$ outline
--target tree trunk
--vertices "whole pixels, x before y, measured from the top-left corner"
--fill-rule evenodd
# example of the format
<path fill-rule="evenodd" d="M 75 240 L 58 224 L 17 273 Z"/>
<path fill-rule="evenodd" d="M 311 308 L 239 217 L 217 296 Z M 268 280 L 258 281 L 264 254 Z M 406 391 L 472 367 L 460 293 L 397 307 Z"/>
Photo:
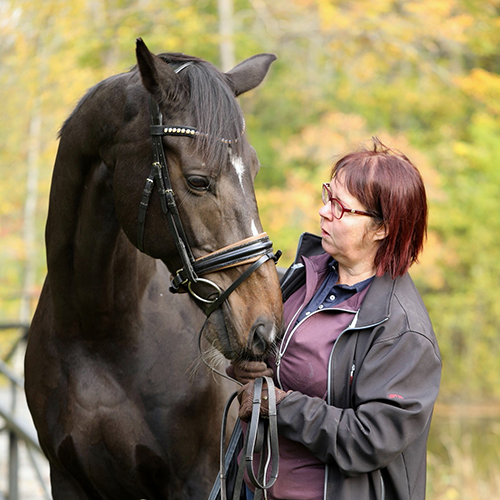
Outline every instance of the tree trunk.
<path fill-rule="evenodd" d="M 222 71 L 227 71 L 233 68 L 235 64 L 234 45 L 233 35 L 234 33 L 233 8 L 233 0 L 218 0 L 219 22 L 220 50 L 220 62 Z"/>

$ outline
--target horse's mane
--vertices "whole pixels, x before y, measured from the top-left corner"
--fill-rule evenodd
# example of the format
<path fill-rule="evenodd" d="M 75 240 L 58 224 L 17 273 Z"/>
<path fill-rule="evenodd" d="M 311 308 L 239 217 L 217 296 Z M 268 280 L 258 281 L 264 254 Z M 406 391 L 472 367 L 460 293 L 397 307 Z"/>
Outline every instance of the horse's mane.
<path fill-rule="evenodd" d="M 204 60 L 179 53 L 165 53 L 158 56 L 175 68 L 186 62 L 195 62 L 178 74 L 189 79 L 190 93 L 190 101 L 189 108 L 195 122 L 195 126 L 200 132 L 208 134 L 208 137 L 202 136 L 197 139 L 197 147 L 202 151 L 205 157 L 220 164 L 223 155 L 227 155 L 227 148 L 221 139 L 230 140 L 233 152 L 238 153 L 241 138 L 245 128 L 243 115 L 233 93 L 223 75 L 215 66 Z"/>
<path fill-rule="evenodd" d="M 184 63 L 190 61 L 194 63 L 179 73 L 179 77 L 188 79 L 190 91 L 189 110 L 192 115 L 193 123 L 165 123 L 165 125 L 188 125 L 195 126 L 203 135 L 198 136 L 196 143 L 197 150 L 214 165 L 222 165 L 227 157 L 227 147 L 222 139 L 230 140 L 232 149 L 235 154 L 239 153 L 245 125 L 243 115 L 233 93 L 223 75 L 214 65 L 202 59 L 180 53 L 164 53 L 157 56 L 175 68 Z M 58 136 L 61 137 L 67 124 L 87 100 L 91 99 L 98 89 L 127 73 L 122 73 L 103 80 L 87 91 L 60 129 Z M 137 66 L 130 68 L 129 74 L 138 71 Z"/>

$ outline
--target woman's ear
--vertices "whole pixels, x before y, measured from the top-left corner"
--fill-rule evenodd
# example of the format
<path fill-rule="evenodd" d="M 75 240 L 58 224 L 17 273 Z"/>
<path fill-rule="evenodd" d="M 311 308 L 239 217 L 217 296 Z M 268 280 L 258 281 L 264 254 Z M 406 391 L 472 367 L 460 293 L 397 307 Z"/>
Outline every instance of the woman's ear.
<path fill-rule="evenodd" d="M 387 227 L 384 223 L 381 223 L 380 225 L 374 228 L 373 233 L 373 241 L 380 241 L 384 239 L 388 236 L 389 233 Z"/>

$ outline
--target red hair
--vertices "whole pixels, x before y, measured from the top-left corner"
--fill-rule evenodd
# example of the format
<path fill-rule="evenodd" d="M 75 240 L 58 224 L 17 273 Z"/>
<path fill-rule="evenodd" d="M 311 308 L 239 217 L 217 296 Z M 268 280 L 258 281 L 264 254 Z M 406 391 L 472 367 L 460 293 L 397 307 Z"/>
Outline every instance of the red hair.
<path fill-rule="evenodd" d="M 427 234 L 427 201 L 424 183 L 418 170 L 404 154 L 386 147 L 378 138 L 373 138 L 373 149 L 369 150 L 365 149 L 348 154 L 339 160 L 332 168 L 332 179 L 342 174 L 342 181 L 349 192 L 361 202 L 365 210 L 378 214 L 374 221 L 380 227 L 385 226 L 387 236 L 381 242 L 375 257 L 375 265 L 378 277 L 388 272 L 393 278 L 404 275 L 413 263 L 417 262 Z"/>

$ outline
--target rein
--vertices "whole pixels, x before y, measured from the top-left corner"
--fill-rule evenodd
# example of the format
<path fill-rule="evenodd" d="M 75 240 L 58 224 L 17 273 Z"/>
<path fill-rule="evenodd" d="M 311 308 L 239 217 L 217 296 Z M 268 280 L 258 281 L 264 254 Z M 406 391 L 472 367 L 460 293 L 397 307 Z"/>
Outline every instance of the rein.
<path fill-rule="evenodd" d="M 188 292 L 197 300 L 206 305 L 204 311 L 207 317 L 221 305 L 235 289 L 263 264 L 269 260 L 277 261 L 281 255 L 281 251 L 273 253 L 271 241 L 265 232 L 242 240 L 199 258 L 195 259 L 184 230 L 176 202 L 169 174 L 167 161 L 163 146 L 162 136 L 180 136 L 192 139 L 205 134 L 192 127 L 184 126 L 163 126 L 163 117 L 158 104 L 151 95 L 150 100 L 151 134 L 153 150 L 153 160 L 150 173 L 146 180 L 139 208 L 137 223 L 137 248 L 144 253 L 144 234 L 146 217 L 150 199 L 155 183 L 160 196 L 161 210 L 167 217 L 182 264 L 182 268 L 178 270 L 171 280 L 170 289 L 171 293 Z M 205 274 L 216 272 L 247 264 L 251 264 L 224 292 L 215 282 L 201 277 Z M 193 289 L 196 284 L 201 284 L 213 290 L 207 297 L 202 297 Z M 175 72 L 179 72 L 193 63 L 189 62 L 177 68 Z M 219 139 L 230 147 L 233 141 L 225 139 Z"/>
<path fill-rule="evenodd" d="M 258 377 L 255 381 L 251 420 L 248 424 L 244 441 L 242 454 L 235 481 L 231 500 L 239 500 L 243 484 L 243 479 L 245 472 L 255 488 L 254 500 L 261 500 L 262 496 L 267 499 L 266 490 L 273 486 L 278 476 L 279 470 L 279 458 L 276 401 L 273 380 L 269 377 Z M 241 423 L 239 419 L 235 425 L 225 454 L 225 436 L 228 416 L 230 408 L 238 393 L 237 391 L 231 395 L 226 404 L 223 415 L 220 440 L 220 472 L 210 494 L 208 500 L 228 500 L 227 472 L 231 463 L 237 460 L 235 456 L 239 451 L 239 443 L 242 437 Z M 261 401 L 266 398 L 262 396 L 263 381 L 266 381 L 268 392 L 268 408 L 269 414 L 268 418 L 260 417 Z M 261 453 L 257 477 L 253 465 L 255 453 Z M 272 466 L 268 481 L 266 480 L 268 466 L 271 461 Z"/>
<path fill-rule="evenodd" d="M 227 449 L 225 443 L 228 416 L 232 404 L 238 394 L 238 390 L 231 394 L 226 403 L 223 413 L 221 427 L 219 457 L 220 464 L 219 473 L 215 481 L 210 494 L 207 500 L 240 500 L 240 493 L 243 487 L 243 478 L 245 472 L 256 489 L 253 500 L 261 500 L 262 496 L 267 499 L 267 490 L 275 483 L 279 472 L 279 449 L 275 386 L 272 378 L 266 376 L 255 379 L 254 393 L 251 418 L 248 424 L 245 438 L 242 449 L 240 443 L 244 435 L 239 418 L 235 423 Z M 198 344 L 201 360 L 212 371 L 220 376 L 243 387 L 242 383 L 210 365 L 204 356 L 201 345 L 202 333 L 208 320 L 208 316 L 198 334 Z M 238 454 L 243 449 L 234 484 L 232 489 L 233 493 L 232 498 L 228 499 L 227 477 L 231 464 L 237 464 Z M 268 419 L 260 416 L 261 403 L 265 398 L 268 402 Z M 255 453 L 261 453 L 258 476 L 256 478 L 253 467 Z M 269 481 L 265 482 L 268 465 L 272 460 L 272 468 Z M 262 396 L 262 388 L 264 380 L 267 385 L 268 394 L 267 398 Z M 264 463 L 264 450 L 266 454 L 266 460 Z"/>

